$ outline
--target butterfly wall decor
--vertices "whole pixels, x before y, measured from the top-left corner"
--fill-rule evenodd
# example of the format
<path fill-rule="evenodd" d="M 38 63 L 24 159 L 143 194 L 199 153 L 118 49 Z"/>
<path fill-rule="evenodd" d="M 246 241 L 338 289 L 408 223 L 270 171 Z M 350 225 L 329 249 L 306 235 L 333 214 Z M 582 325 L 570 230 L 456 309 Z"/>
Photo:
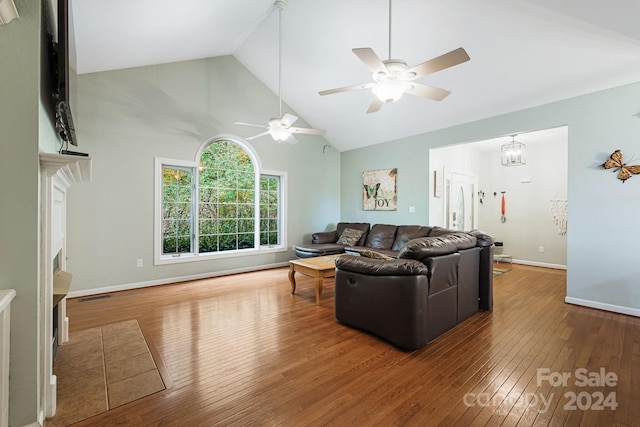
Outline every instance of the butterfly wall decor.
<path fill-rule="evenodd" d="M 374 186 L 370 186 L 367 184 L 363 184 L 366 194 L 367 199 L 373 198 L 372 197 L 377 200 L 378 191 L 381 183 L 377 182 Z"/>
<path fill-rule="evenodd" d="M 623 183 L 634 175 L 640 174 L 640 165 L 627 165 L 624 163 L 622 151 L 618 149 L 612 153 L 607 161 L 601 165 L 605 169 L 615 169 L 618 173 L 618 177 Z"/>

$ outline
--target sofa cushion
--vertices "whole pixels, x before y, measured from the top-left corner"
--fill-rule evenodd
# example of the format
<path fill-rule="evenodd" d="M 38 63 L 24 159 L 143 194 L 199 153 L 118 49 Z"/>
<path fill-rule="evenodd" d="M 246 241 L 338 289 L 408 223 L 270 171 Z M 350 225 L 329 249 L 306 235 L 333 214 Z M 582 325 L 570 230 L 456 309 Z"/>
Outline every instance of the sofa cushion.
<path fill-rule="evenodd" d="M 443 227 L 437 226 L 433 226 L 428 236 L 431 237 L 436 237 L 449 234 L 454 233 L 460 232 L 460 230 L 448 229 Z"/>
<path fill-rule="evenodd" d="M 398 226 L 385 224 L 376 224 L 371 227 L 364 245 L 366 247 L 377 249 L 391 249 L 394 242 L 396 233 Z"/>
<path fill-rule="evenodd" d="M 350 228 L 364 231 L 364 232 L 359 241 L 355 245 L 359 246 L 363 246 L 370 228 L 370 223 L 339 222 L 336 227 L 336 231 L 338 238 L 346 228 Z"/>
<path fill-rule="evenodd" d="M 431 231 L 432 227 L 427 226 L 413 225 L 400 225 L 397 229 L 395 240 L 391 249 L 396 251 L 400 251 L 406 246 L 407 242 L 416 238 L 427 237 Z"/>
<path fill-rule="evenodd" d="M 340 245 L 351 246 L 355 245 L 360 239 L 365 231 L 352 228 L 345 228 L 339 237 L 336 243 Z"/>
<path fill-rule="evenodd" d="M 381 260 L 352 255 L 341 255 L 336 260 L 336 266 L 338 269 L 376 276 L 395 276 L 428 275 L 429 271 L 426 265 L 416 260 L 404 259 Z"/>

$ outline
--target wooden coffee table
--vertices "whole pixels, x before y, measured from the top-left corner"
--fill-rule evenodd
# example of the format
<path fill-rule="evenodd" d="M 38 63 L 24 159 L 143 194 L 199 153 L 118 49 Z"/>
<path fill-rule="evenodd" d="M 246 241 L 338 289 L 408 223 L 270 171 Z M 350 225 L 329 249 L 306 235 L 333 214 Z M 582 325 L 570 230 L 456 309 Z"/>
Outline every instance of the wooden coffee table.
<path fill-rule="evenodd" d="M 316 304 L 320 305 L 320 300 L 322 292 L 323 278 L 335 276 L 335 260 L 338 257 L 335 255 L 331 256 L 327 256 L 290 260 L 290 267 L 288 275 L 291 287 L 291 294 L 294 295 L 296 288 L 295 275 L 296 271 L 315 278 Z"/>

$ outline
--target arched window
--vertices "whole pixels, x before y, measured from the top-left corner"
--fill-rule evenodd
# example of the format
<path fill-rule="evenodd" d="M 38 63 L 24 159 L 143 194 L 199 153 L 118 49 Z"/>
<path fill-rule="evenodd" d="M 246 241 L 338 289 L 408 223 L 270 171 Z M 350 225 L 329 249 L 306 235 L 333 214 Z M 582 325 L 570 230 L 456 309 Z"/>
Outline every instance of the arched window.
<path fill-rule="evenodd" d="M 198 205 L 199 253 L 207 253 L 252 248 L 256 247 L 256 173 L 252 160 L 245 150 L 233 141 L 222 139 L 211 142 L 202 152 L 199 160 Z"/>
<path fill-rule="evenodd" d="M 195 162 L 156 158 L 156 232 L 157 240 L 155 262 L 159 264 L 212 257 L 249 254 L 258 251 L 286 250 L 284 219 L 284 191 L 286 184 L 286 173 L 262 170 L 258 157 L 249 145 L 234 137 L 216 137 L 204 143 L 196 156 Z"/>

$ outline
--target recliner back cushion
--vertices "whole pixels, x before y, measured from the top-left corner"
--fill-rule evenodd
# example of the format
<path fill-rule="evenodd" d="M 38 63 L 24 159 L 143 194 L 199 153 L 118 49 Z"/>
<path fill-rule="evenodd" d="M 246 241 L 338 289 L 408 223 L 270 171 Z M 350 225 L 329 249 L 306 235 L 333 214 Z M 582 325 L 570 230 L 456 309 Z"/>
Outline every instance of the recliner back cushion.
<path fill-rule="evenodd" d="M 413 239 L 423 237 L 427 237 L 431 231 L 432 227 L 427 226 L 413 225 L 400 225 L 397 229 L 395 240 L 391 249 L 397 251 L 401 251 L 406 246 L 407 242 Z"/>
<path fill-rule="evenodd" d="M 385 224 L 376 224 L 371 227 L 364 246 L 377 249 L 391 249 L 394 242 L 396 233 L 398 226 Z"/>
<path fill-rule="evenodd" d="M 477 241 L 476 237 L 468 233 L 462 232 L 456 232 L 440 236 L 441 238 L 446 239 L 452 242 L 456 245 L 458 251 L 459 250 L 468 249 L 476 246 Z"/>
<path fill-rule="evenodd" d="M 430 232 L 429 237 L 436 237 L 444 235 L 459 232 L 461 231 L 457 230 L 449 229 L 438 226 L 433 226 L 435 227 L 432 227 Z"/>

